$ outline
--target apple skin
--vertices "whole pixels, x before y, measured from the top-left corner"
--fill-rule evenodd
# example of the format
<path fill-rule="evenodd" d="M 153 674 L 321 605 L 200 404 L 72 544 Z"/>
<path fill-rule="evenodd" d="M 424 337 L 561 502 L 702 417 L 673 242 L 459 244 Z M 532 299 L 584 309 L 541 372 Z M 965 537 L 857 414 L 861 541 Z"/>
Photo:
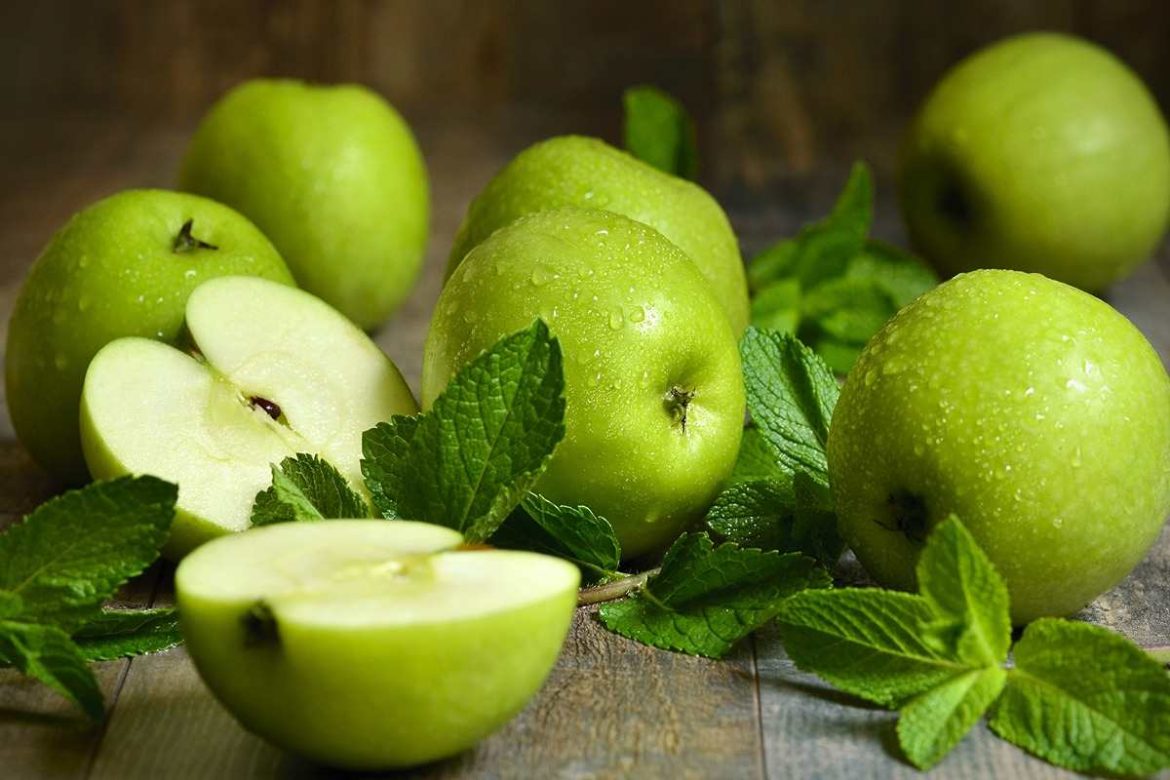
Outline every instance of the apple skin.
<path fill-rule="evenodd" d="M 953 512 L 961 519 L 1008 582 L 1014 623 L 1073 613 L 1126 577 L 1154 542 L 1170 509 L 1170 380 L 1155 350 L 1130 322 L 1100 299 L 1040 275 L 987 270 L 957 276 L 901 310 L 869 343 L 843 385 L 828 437 L 828 462 L 841 533 L 869 573 L 881 584 L 908 589 L 914 585 L 914 565 L 928 529 Z"/>
<path fill-rule="evenodd" d="M 683 252 L 649 227 L 611 212 L 568 208 L 529 215 L 496 232 L 470 252 L 448 280 L 437 304 L 425 345 L 421 392 L 423 408 L 428 408 L 460 368 L 501 338 L 542 318 L 560 343 L 564 356 L 566 433 L 535 489 L 554 501 L 569 505 L 585 504 L 612 522 L 627 559 L 669 543 L 687 524 L 701 517 L 733 468 L 742 432 L 745 398 L 736 338 L 709 286 Z M 686 407 L 686 425 L 681 425 L 669 398 L 674 388 L 695 394 Z"/>
<path fill-rule="evenodd" d="M 273 525 L 208 543 L 183 561 L 176 574 L 176 594 L 186 648 L 207 686 L 247 729 L 285 749 L 330 766 L 360 770 L 409 767 L 447 757 L 467 749 L 514 717 L 541 687 L 560 652 L 576 606 L 577 570 L 566 562 L 534 554 L 502 551 L 440 553 L 459 545 L 460 534 L 445 528 L 404 521 L 333 521 Z M 444 619 L 438 607 L 424 601 L 426 582 L 416 583 L 415 613 L 411 618 L 378 617 L 376 604 L 359 619 L 344 614 L 357 599 L 337 602 L 334 616 L 315 615 L 293 602 L 272 601 L 271 608 L 279 640 L 259 643 L 246 629 L 245 617 L 266 592 L 212 593 L 196 579 L 236 576 L 224 552 L 242 542 L 278 545 L 292 536 L 335 553 L 339 559 L 367 557 L 382 544 L 375 531 L 410 535 L 409 546 L 416 556 L 488 556 L 501 577 L 536 564 L 545 576 L 527 586 L 543 596 L 525 595 L 524 602 L 486 610 L 463 609 L 460 615 Z M 253 569 L 276 566 L 276 561 L 255 562 Z M 481 577 L 477 591 L 493 587 Z M 466 593 L 467 599 L 483 599 L 483 593 Z"/>
<path fill-rule="evenodd" d="M 412 289 L 424 256 L 429 220 L 428 183 L 424 161 L 407 123 L 377 94 L 357 85 L 315 86 L 289 80 L 253 80 L 234 89 L 213 106 L 200 125 L 188 149 L 180 175 L 180 187 L 231 205 L 253 220 L 281 252 L 300 286 L 326 301 L 367 331 L 379 325 L 402 303 Z"/>
<path fill-rule="evenodd" d="M 564 136 L 541 141 L 522 152 L 499 173 L 473 201 L 455 239 L 447 267 L 448 278 L 469 251 L 497 229 L 528 213 L 568 206 L 608 210 L 649 225 L 686 252 L 708 282 L 714 295 L 724 308 L 737 337 L 751 321 L 746 276 L 738 242 L 721 207 L 704 189 L 690 182 L 665 173 L 597 139 L 578 136 Z"/>
<path fill-rule="evenodd" d="M 6 382 L 8 405 L 16 434 L 35 460 L 61 482 L 77 485 L 89 479 L 81 448 L 77 414 L 83 382 L 91 358 L 107 343 L 119 337 L 138 336 L 173 343 L 182 330 L 186 300 L 193 289 L 210 278 L 226 275 L 254 275 L 292 286 L 293 279 L 275 248 L 251 222 L 228 207 L 195 195 L 159 190 L 129 190 L 87 206 L 58 231 L 30 269 L 17 299 L 9 325 L 6 353 Z M 218 249 L 196 248 L 175 252 L 175 241 L 187 219 L 192 221 L 190 235 Z"/>
<path fill-rule="evenodd" d="M 1089 291 L 1101 291 L 1149 257 L 1165 230 L 1170 209 L 1170 137 L 1156 102 L 1136 75 L 1108 52 L 1088 42 L 1064 35 L 1043 33 L 1015 36 L 978 52 L 949 71 L 924 103 L 903 146 L 899 180 L 902 211 L 915 247 L 946 275 L 982 267 L 1038 272 Z"/>

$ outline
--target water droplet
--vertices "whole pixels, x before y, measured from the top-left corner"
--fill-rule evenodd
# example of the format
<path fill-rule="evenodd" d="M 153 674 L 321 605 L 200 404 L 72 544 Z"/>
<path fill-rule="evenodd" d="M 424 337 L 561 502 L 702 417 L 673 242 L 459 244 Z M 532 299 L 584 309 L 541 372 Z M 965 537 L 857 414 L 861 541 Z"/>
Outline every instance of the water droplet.
<path fill-rule="evenodd" d="M 68 359 L 64 353 L 58 352 L 54 357 L 54 365 L 57 370 L 64 371 L 68 365 Z"/>
<path fill-rule="evenodd" d="M 611 329 L 616 330 L 621 329 L 624 323 L 624 319 L 620 310 L 616 309 L 610 312 L 608 323 Z"/>
<path fill-rule="evenodd" d="M 1059 517 L 1052 518 L 1052 523 L 1053 527 L 1058 529 L 1062 527 L 1063 523 L 1063 518 Z"/>
<path fill-rule="evenodd" d="M 864 383 L 867 388 L 873 385 L 877 378 L 877 372 L 873 369 L 869 369 L 864 376 Z"/>
<path fill-rule="evenodd" d="M 547 269 L 542 266 L 537 266 L 532 272 L 530 276 L 530 280 L 533 285 L 539 287 L 543 286 L 556 276 L 550 273 Z"/>
<path fill-rule="evenodd" d="M 601 378 L 601 373 L 599 372 L 587 378 L 587 385 L 592 388 L 596 388 L 600 384 Z"/>
<path fill-rule="evenodd" d="M 184 276 L 187 279 L 194 279 L 197 275 L 197 271 L 194 269 L 189 269 L 185 271 Z"/>
<path fill-rule="evenodd" d="M 77 306 L 78 310 L 82 312 L 87 311 L 90 307 L 91 303 L 88 297 L 83 296 L 78 299 Z"/>
<path fill-rule="evenodd" d="M 144 295 L 140 294 L 139 296 L 138 294 L 136 301 L 140 304 L 144 303 L 145 297 Z"/>
<path fill-rule="evenodd" d="M 637 323 L 642 322 L 645 318 L 645 310 L 640 306 L 634 306 L 630 311 L 627 318 L 632 322 Z"/>
<path fill-rule="evenodd" d="M 1074 450 L 1073 457 L 1070 464 L 1073 468 L 1077 468 L 1081 467 L 1082 463 L 1082 452 L 1080 447 L 1076 446 Z"/>

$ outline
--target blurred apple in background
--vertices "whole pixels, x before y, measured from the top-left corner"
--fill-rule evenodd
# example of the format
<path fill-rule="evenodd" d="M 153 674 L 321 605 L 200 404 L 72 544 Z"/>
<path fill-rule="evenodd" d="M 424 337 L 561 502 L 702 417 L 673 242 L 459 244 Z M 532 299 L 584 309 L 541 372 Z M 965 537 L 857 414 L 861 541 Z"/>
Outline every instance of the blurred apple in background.
<path fill-rule="evenodd" d="M 902 154 L 900 180 L 902 209 L 915 247 L 945 275 L 985 267 L 1034 271 L 1093 292 L 1102 290 L 1148 258 L 1164 233 L 1170 211 L 1170 139 L 1158 106 L 1138 77 L 1110 53 L 1088 42 L 1064 35 L 1039 33 L 1013 37 L 982 50 L 954 67 L 930 94 L 912 126 Z"/>
<path fill-rule="evenodd" d="M 400 305 L 413 287 L 424 255 L 429 219 L 428 185 L 424 161 L 409 128 L 399 114 L 376 94 L 358 85 L 317 86 L 289 80 L 255 80 L 236 87 L 211 108 L 194 136 L 182 166 L 180 188 L 207 196 L 236 208 L 255 222 L 281 252 L 301 287 L 321 298 L 367 330 L 378 326 Z"/>

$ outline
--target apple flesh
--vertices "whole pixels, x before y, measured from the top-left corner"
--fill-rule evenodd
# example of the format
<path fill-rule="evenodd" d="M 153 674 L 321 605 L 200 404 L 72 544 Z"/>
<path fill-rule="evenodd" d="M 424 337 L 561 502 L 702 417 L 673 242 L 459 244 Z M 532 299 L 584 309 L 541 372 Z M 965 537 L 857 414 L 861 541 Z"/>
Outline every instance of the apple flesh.
<path fill-rule="evenodd" d="M 832 420 L 828 443 L 828 463 L 842 534 L 868 572 L 880 583 L 908 589 L 914 585 L 914 564 L 929 529 L 953 512 L 966 525 L 1008 583 L 1015 623 L 1074 612 L 1128 575 L 1156 539 L 1170 508 L 1170 380 L 1155 350 L 1129 321 L 1098 298 L 1041 276 L 1007 271 L 978 271 L 956 277 L 904 308 L 870 341 L 844 385 Z"/>
<path fill-rule="evenodd" d="M 299 285 L 332 305 L 365 329 L 381 324 L 404 300 L 413 286 L 424 256 L 429 216 L 428 187 L 424 161 L 407 123 L 377 94 L 357 85 L 317 86 L 290 80 L 253 80 L 236 87 L 213 106 L 199 126 L 184 159 L 179 181 L 183 189 L 210 197 L 242 211 L 270 237 L 288 263 Z"/>
<path fill-rule="evenodd" d="M 198 287 L 187 303 L 187 327 L 197 356 L 147 339 L 120 339 L 104 347 L 93 360 L 85 381 L 81 407 L 82 444 L 93 477 L 104 480 L 125 474 L 152 474 L 179 484 L 178 514 L 165 553 L 175 559 L 209 538 L 248 527 L 254 495 L 271 483 L 270 465 L 299 452 L 316 453 L 336 467 L 356 489 L 360 489 L 361 432 L 394 415 L 417 412 L 413 397 L 395 366 L 361 330 L 325 303 L 303 291 L 250 277 L 223 277 Z"/>
<path fill-rule="evenodd" d="M 899 179 L 902 209 L 915 247 L 945 275 L 978 268 L 1003 268 L 1037 272 L 1090 291 L 1101 291 L 1149 257 L 1165 230 L 1170 209 L 1170 134 L 1154 99 L 1136 75 L 1104 49 L 1073 37 L 1044 33 L 1013 37 L 980 51 L 953 68 L 931 93 L 914 121 L 903 150 Z"/>
<path fill-rule="evenodd" d="M 16 434 L 36 461 L 63 483 L 78 484 L 88 479 L 78 428 L 78 410 L 85 371 L 96 352 L 115 338 L 137 336 L 174 343 L 183 327 L 185 301 L 196 286 L 216 276 L 248 274 L 291 285 L 293 279 L 274 247 L 254 225 L 230 208 L 198 196 L 159 190 L 122 191 L 84 209 L 60 229 L 32 266 L 17 298 L 9 326 L 6 353 L 6 382 L 8 406 Z"/>
<path fill-rule="evenodd" d="M 543 318 L 564 353 L 565 433 L 535 489 L 552 500 L 567 505 L 585 504 L 612 522 L 627 559 L 668 544 L 687 524 L 701 517 L 734 466 L 744 421 L 744 389 L 735 334 L 708 284 L 683 252 L 650 227 L 610 212 L 569 208 L 531 214 L 496 232 L 470 252 L 449 279 L 437 303 L 425 346 L 422 382 L 422 404 L 428 408 L 459 369 L 501 338 Z"/>
<path fill-rule="evenodd" d="M 468 748 L 513 718 L 542 686 L 560 651 L 575 608 L 579 571 L 566 561 L 531 553 L 491 550 L 459 551 L 460 534 L 445 528 L 407 521 L 345 520 L 268 526 L 209 543 L 186 558 L 175 573 L 175 588 L 186 647 L 206 685 L 246 728 L 282 748 L 330 766 L 366 770 L 409 767 L 453 755 Z"/>
<path fill-rule="evenodd" d="M 562 207 L 594 208 L 614 212 L 649 225 L 683 250 L 695 264 L 726 313 L 736 335 L 742 333 L 750 319 L 746 276 L 738 242 L 721 207 L 704 189 L 688 181 L 665 173 L 595 138 L 564 136 L 543 141 L 525 150 L 506 166 L 472 203 L 456 237 L 447 268 L 448 278 L 469 251 L 498 229 L 525 214 Z"/>

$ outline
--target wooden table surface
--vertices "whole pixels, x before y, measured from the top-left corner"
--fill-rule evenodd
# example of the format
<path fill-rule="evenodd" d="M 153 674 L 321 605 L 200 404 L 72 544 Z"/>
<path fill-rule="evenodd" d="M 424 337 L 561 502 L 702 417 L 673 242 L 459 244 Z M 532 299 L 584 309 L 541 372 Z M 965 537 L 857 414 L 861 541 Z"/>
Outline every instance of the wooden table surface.
<path fill-rule="evenodd" d="M 774 632 L 768 629 L 740 644 L 727 660 L 716 662 L 650 649 L 604 631 L 588 609 L 581 609 L 550 681 L 529 707 L 503 730 L 461 756 L 412 773 L 427 777 L 667 777 L 671 778 L 898 777 L 918 774 L 898 756 L 894 714 L 853 701 L 793 668 Z M 204 688 L 182 648 L 162 654 L 96 665 L 109 710 L 103 727 L 87 727 L 70 707 L 41 686 L 0 670 L 0 777 L 89 777 L 100 778 L 317 776 L 326 773 L 270 746 L 240 728 Z M 6 119 L 0 127 L 0 293 L 0 328 L 4 328 L 23 273 L 57 226 L 76 210 L 100 197 L 128 187 L 172 185 L 188 130 L 137 128 L 119 121 L 74 118 L 34 124 Z M 438 293 L 445 254 L 468 201 L 512 153 L 541 135 L 534 125 L 493 118 L 475 125 L 418 127 L 432 176 L 432 237 L 423 278 L 406 306 L 377 337 L 416 389 L 427 318 Z M 749 252 L 827 210 L 846 168 L 774 183 L 767 190 L 719 192 Z M 1124 584 L 1097 600 L 1083 615 L 1146 645 L 1170 645 L 1170 532 L 1165 532 L 1149 557 Z M 1170 364 L 1170 254 L 1165 251 L 1110 293 L 1109 300 L 1138 325 Z M 996 739 L 982 724 L 932 773 L 939 777 L 1033 778 L 1067 775 Z M 0 526 L 20 517 L 51 493 L 52 487 L 15 442 L 6 414 L 0 414 Z M 126 605 L 166 604 L 171 602 L 170 567 L 159 564 L 121 594 Z M 900 239 L 889 186 L 879 189 L 879 235 Z"/>

